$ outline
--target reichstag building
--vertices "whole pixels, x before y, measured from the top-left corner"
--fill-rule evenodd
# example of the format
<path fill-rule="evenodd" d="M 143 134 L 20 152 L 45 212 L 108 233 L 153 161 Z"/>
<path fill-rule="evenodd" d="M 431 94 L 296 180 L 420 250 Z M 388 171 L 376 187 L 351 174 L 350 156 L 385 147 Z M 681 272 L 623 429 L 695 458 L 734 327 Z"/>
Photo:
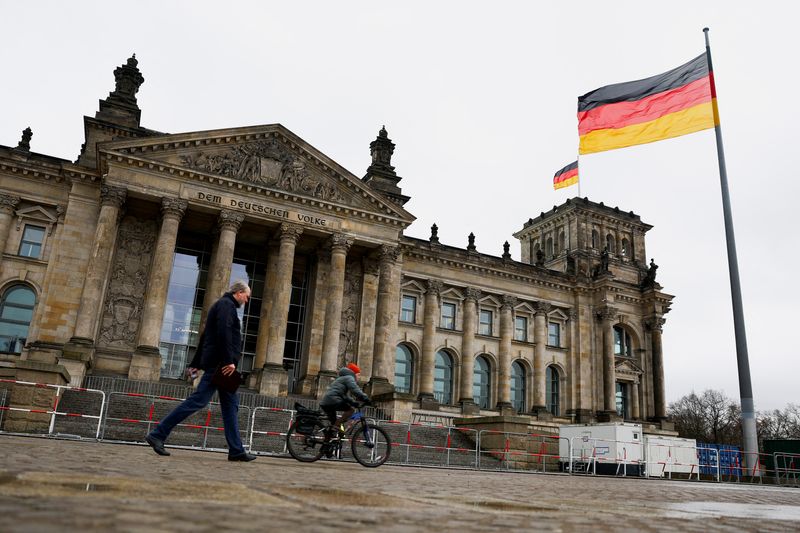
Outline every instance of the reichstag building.
<path fill-rule="evenodd" d="M 136 95 L 144 80 L 134 56 L 114 71 L 116 85 L 93 117 L 84 117 L 85 140 L 75 163 L 31 150 L 32 132 L 27 128 L 16 146 L 0 146 L 0 374 L 3 378 L 79 386 L 91 375 L 150 381 L 180 379 L 195 347 L 208 308 L 236 278 L 250 281 L 254 294 L 242 311 L 245 387 L 263 395 L 319 397 L 347 361 L 358 362 L 365 390 L 399 418 L 418 412 L 437 412 L 454 416 L 522 416 L 559 423 L 614 420 L 661 421 L 665 415 L 662 327 L 673 297 L 662 292 L 645 251 L 645 235 L 651 227 L 633 213 L 577 197 L 525 221 L 509 221 L 521 248 L 521 261 L 511 260 L 508 242 L 501 257 L 478 252 L 471 236 L 463 249 L 439 243 L 435 225 L 428 240 L 406 237 L 403 231 L 415 221 L 391 161 L 395 146 L 383 127 L 369 145 L 371 164 L 360 179 L 280 124 L 169 134 L 142 127 Z"/>

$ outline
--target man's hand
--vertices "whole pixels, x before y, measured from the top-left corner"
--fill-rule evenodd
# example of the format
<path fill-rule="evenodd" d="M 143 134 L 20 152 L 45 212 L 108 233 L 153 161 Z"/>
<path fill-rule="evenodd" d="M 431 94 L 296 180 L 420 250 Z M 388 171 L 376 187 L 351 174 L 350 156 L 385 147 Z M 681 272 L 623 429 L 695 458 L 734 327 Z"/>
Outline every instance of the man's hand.
<path fill-rule="evenodd" d="M 192 379 L 196 379 L 198 375 L 198 369 L 193 367 L 188 367 L 186 370 L 187 375 Z"/>
<path fill-rule="evenodd" d="M 223 367 L 222 367 L 221 371 L 223 375 L 228 376 L 232 374 L 235 370 L 235 368 L 236 368 L 234 364 L 230 364 Z"/>

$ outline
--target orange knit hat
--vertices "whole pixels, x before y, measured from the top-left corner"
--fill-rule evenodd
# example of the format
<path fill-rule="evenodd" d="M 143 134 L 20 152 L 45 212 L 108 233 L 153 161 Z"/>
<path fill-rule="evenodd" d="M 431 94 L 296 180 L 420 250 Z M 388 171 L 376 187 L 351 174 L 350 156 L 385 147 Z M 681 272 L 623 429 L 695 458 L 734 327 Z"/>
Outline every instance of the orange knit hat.
<path fill-rule="evenodd" d="M 360 368 L 357 364 L 353 363 L 350 363 L 346 365 L 346 367 L 355 373 L 358 374 L 361 372 Z"/>

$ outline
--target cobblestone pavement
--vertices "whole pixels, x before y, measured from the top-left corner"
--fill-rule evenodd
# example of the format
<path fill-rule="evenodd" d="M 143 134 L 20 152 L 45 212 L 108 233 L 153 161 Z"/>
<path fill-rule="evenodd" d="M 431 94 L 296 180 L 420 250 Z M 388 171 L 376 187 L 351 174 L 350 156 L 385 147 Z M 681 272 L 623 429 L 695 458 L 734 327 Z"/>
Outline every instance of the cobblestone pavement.
<path fill-rule="evenodd" d="M 169 458 L 155 455 L 150 447 L 0 435 L 0 532 L 71 531 L 280 531 L 287 530 L 320 532 L 371 529 L 382 532 L 528 530 L 563 531 L 785 531 L 800 529 L 800 489 L 765 486 L 493 472 L 386 466 L 371 470 L 356 464 L 326 460 L 311 464 L 262 456 L 252 463 L 228 463 L 226 454 L 176 449 Z"/>

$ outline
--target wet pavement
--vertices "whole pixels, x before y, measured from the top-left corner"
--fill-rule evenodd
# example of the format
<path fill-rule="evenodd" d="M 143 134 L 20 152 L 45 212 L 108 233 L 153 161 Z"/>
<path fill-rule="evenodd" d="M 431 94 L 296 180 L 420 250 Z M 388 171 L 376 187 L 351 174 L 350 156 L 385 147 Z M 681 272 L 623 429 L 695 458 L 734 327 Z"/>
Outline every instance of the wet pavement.
<path fill-rule="evenodd" d="M 262 456 L 250 463 L 228 462 L 225 454 L 171 448 L 171 457 L 158 457 L 149 447 L 0 435 L 0 532 L 77 531 L 279 531 L 288 530 L 321 532 L 370 529 L 383 532 L 528 530 L 561 531 L 795 531 L 800 530 L 800 489 L 768 486 L 512 473 L 387 466 L 369 470 L 356 464 L 327 460 L 308 465 L 289 459 Z"/>

